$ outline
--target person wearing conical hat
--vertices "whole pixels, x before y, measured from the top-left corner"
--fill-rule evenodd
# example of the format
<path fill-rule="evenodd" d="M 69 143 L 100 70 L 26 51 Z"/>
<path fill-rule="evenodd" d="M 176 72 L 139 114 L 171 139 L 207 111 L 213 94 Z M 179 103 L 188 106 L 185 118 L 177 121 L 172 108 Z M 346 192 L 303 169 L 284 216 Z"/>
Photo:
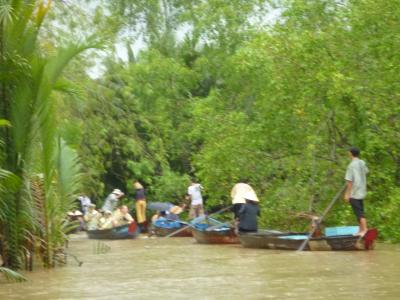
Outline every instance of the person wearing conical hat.
<path fill-rule="evenodd" d="M 166 212 L 168 220 L 179 221 L 179 214 L 181 214 L 186 206 L 185 204 L 182 204 L 182 206 L 177 206 L 179 205 L 173 206 Z"/>
<path fill-rule="evenodd" d="M 255 197 L 258 202 L 258 199 L 255 192 L 251 186 L 247 183 L 247 180 L 243 179 L 242 181 L 234 185 L 234 186 L 231 191 L 231 195 L 233 208 L 234 218 L 236 220 L 238 220 L 239 216 L 238 214 L 241 208 L 246 202 L 245 198 L 244 197 L 247 193 L 251 192 L 254 193 Z"/>
<path fill-rule="evenodd" d="M 257 218 L 260 214 L 259 204 L 258 206 L 259 201 L 255 193 L 251 191 L 243 195 L 246 202 L 241 208 L 238 213 L 239 217 L 239 221 L 238 228 L 239 232 L 245 233 L 246 232 L 257 232 L 258 228 L 257 223 Z"/>
<path fill-rule="evenodd" d="M 145 190 L 141 183 L 139 181 L 135 181 L 133 185 L 134 185 L 135 191 L 135 200 L 136 216 L 137 222 L 142 233 L 147 231 L 146 210 L 146 199 Z"/>
<path fill-rule="evenodd" d="M 125 195 L 124 194 L 121 190 L 117 189 L 114 189 L 107 197 L 104 204 L 102 208 L 103 211 L 114 211 L 120 198 L 121 198 Z"/>

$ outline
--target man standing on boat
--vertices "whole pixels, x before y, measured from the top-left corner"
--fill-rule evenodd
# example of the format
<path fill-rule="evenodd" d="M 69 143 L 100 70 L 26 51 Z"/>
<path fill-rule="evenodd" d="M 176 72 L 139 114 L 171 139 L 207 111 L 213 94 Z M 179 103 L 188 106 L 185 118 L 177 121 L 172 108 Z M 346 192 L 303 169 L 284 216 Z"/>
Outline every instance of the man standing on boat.
<path fill-rule="evenodd" d="M 200 185 L 202 184 L 197 183 L 195 179 L 193 179 L 190 186 L 188 188 L 187 194 L 190 199 L 191 206 L 190 208 L 189 217 L 191 218 L 195 218 L 204 215 L 203 200 L 202 196 L 201 191 L 204 188 Z"/>
<path fill-rule="evenodd" d="M 134 183 L 135 193 L 135 203 L 137 222 L 140 228 L 141 232 L 147 232 L 146 209 L 146 205 L 147 207 L 146 200 L 146 195 L 145 190 L 141 183 L 139 181 L 135 181 Z"/>
<path fill-rule="evenodd" d="M 349 151 L 349 155 L 351 159 L 351 163 L 348 165 L 345 177 L 345 179 L 347 182 L 347 188 L 344 197 L 345 201 L 351 204 L 353 211 L 357 218 L 359 223 L 359 232 L 355 235 L 362 236 L 367 232 L 367 221 L 364 214 L 364 200 L 366 196 L 367 191 L 366 186 L 366 176 L 368 172 L 368 168 L 363 160 L 359 159 L 360 151 L 357 147 L 352 147 Z"/>

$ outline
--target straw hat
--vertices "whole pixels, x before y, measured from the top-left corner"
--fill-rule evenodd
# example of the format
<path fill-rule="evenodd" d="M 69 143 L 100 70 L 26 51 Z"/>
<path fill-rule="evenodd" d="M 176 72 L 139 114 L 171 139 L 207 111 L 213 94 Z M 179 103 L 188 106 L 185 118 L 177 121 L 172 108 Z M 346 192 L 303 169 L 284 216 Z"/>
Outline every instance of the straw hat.
<path fill-rule="evenodd" d="M 136 181 L 135 183 L 134 181 L 134 188 L 137 189 L 143 189 L 143 186 L 139 183 L 141 182 Z"/>
<path fill-rule="evenodd" d="M 176 214 L 176 215 L 182 213 L 183 211 L 183 209 L 179 206 L 173 206 L 169 211 L 171 212 L 169 213 Z"/>
<path fill-rule="evenodd" d="M 112 194 L 114 194 L 118 196 L 123 194 L 123 192 L 122 191 L 118 189 L 114 189 L 112 192 Z"/>
<path fill-rule="evenodd" d="M 249 191 L 251 192 L 248 192 L 245 194 L 243 198 L 247 200 L 258 202 L 259 202 L 259 200 L 256 195 L 253 191 Z"/>
<path fill-rule="evenodd" d="M 74 212 L 75 217 L 76 216 L 82 216 L 83 215 L 81 211 L 77 210 Z"/>

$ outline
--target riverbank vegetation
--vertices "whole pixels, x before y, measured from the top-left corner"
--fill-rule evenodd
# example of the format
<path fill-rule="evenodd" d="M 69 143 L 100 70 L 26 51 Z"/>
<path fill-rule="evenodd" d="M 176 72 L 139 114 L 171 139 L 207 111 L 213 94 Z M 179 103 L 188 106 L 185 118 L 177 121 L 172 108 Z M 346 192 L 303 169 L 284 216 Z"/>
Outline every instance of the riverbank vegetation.
<path fill-rule="evenodd" d="M 19 269 L 28 253 L 39 252 L 45 264 L 51 266 L 65 239 L 64 215 L 72 206 L 77 193 L 84 192 L 100 204 L 108 192 L 117 187 L 132 194 L 132 181 L 137 178 L 146 186 L 149 200 L 177 202 L 186 192 L 189 176 L 196 176 L 205 188 L 208 209 L 229 205 L 229 190 L 240 178 L 248 178 L 261 200 L 261 227 L 304 229 L 306 224 L 293 216 L 298 211 L 321 212 L 342 184 L 350 146 L 357 145 L 370 169 L 366 207 L 370 225 L 378 228 L 385 240 L 399 241 L 400 178 L 399 109 L 400 1 L 346 0 L 287 1 L 281 0 L 182 1 L 178 0 L 130 1 L 4 1 L 0 1 L 0 113 L 1 125 L 0 220 L 2 255 L 7 266 Z M 355 224 L 355 220 L 347 204 L 337 204 L 326 220 L 328 224 Z"/>

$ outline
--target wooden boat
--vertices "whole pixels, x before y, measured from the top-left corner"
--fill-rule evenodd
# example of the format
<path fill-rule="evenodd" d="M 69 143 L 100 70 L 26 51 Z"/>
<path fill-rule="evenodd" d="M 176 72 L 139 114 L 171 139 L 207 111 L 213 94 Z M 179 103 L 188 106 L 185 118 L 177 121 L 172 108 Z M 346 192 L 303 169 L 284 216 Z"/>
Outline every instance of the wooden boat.
<path fill-rule="evenodd" d="M 191 226 L 191 230 L 195 239 L 198 243 L 205 244 L 236 244 L 240 243 L 240 242 L 233 228 L 227 226 L 223 226 L 216 228 L 212 228 L 216 226 L 211 226 L 200 228 L 202 227 L 196 226 L 192 227 Z"/>
<path fill-rule="evenodd" d="M 327 235 L 310 239 L 303 250 L 320 251 L 358 250 L 372 250 L 374 247 L 374 242 L 378 235 L 378 231 L 375 229 L 371 229 L 362 237 L 354 236 L 351 234 L 345 234 Z M 252 233 L 240 234 L 239 237 L 241 243 L 244 247 L 253 248 L 275 249 L 290 250 L 298 250 L 299 248 L 307 237 L 307 234 L 289 233 L 273 234 L 261 231 L 256 233 Z"/>
<path fill-rule="evenodd" d="M 140 232 L 139 228 L 135 222 L 133 222 L 133 223 L 120 226 L 109 229 L 99 230 L 88 230 L 87 233 L 89 239 L 132 239 L 136 237 L 137 237 Z"/>
<path fill-rule="evenodd" d="M 169 228 L 158 226 L 154 224 L 152 224 L 152 230 L 156 236 L 164 237 L 169 235 L 179 230 L 185 226 L 187 226 L 188 227 L 187 228 L 181 231 L 176 234 L 172 235 L 174 237 L 193 237 L 192 232 L 186 223 L 181 223 L 180 221 L 181 227 L 179 228 Z"/>

